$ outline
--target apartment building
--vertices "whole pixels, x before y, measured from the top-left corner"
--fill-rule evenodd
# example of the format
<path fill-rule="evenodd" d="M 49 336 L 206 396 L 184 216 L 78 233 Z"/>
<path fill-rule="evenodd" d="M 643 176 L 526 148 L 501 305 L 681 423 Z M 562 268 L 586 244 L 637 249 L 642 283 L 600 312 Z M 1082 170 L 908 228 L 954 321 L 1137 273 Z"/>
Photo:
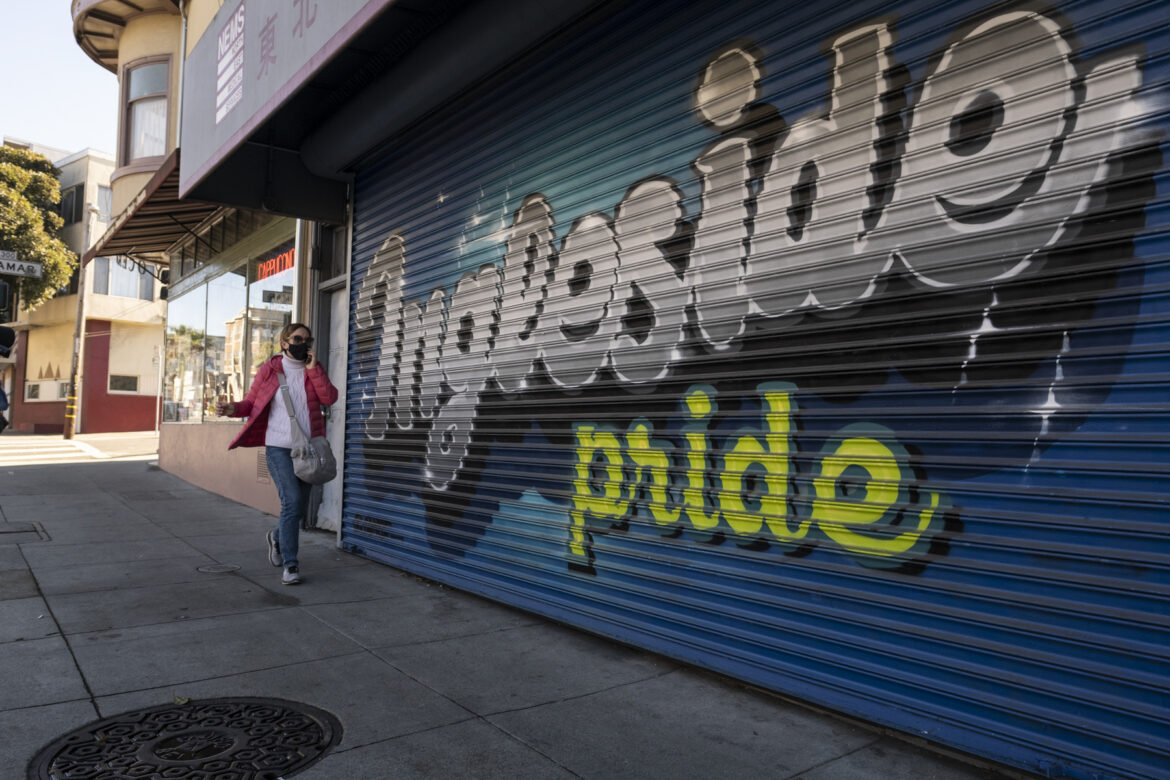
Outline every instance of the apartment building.
<path fill-rule="evenodd" d="M 17 347 L 3 372 L 11 406 L 8 416 L 13 430 L 40 433 L 62 433 L 66 425 L 66 410 L 74 352 L 74 335 L 79 315 L 84 321 L 75 431 L 92 433 L 149 430 L 156 428 L 165 307 L 156 273 L 147 267 L 117 257 L 98 256 L 87 267 L 82 308 L 79 312 L 78 274 L 54 298 L 31 311 L 16 300 L 10 324 L 18 333 Z M 112 221 L 113 193 L 110 179 L 116 168 L 115 156 L 91 148 L 72 153 L 6 137 L 4 143 L 45 154 L 60 171 L 61 200 L 58 207 L 64 224 L 59 235 L 68 248 L 81 257 Z"/>

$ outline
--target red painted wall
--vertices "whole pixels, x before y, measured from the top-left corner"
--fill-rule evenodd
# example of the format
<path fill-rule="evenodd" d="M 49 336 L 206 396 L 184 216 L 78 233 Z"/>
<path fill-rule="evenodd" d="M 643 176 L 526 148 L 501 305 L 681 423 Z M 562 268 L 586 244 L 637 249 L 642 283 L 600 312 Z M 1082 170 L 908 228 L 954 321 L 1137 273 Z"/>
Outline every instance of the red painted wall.
<path fill-rule="evenodd" d="M 10 409 L 7 414 L 12 429 L 17 431 L 50 434 L 63 432 L 64 426 L 65 402 L 24 402 L 24 385 L 27 375 L 28 331 L 18 332 L 17 349 L 13 386 L 13 392 L 9 395 Z"/>
<path fill-rule="evenodd" d="M 81 433 L 95 433 L 154 430 L 157 401 L 153 395 L 141 395 L 111 394 L 108 390 L 110 339 L 112 322 L 104 320 L 87 320 L 83 372 Z"/>

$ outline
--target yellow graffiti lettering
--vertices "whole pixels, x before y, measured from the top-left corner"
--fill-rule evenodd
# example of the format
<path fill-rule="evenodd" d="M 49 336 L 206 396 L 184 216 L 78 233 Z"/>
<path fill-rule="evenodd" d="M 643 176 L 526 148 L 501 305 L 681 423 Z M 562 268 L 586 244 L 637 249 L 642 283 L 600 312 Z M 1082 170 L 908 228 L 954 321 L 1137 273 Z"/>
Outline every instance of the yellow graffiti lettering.
<path fill-rule="evenodd" d="M 714 411 L 713 389 L 697 386 L 687 392 L 685 403 L 687 413 L 693 422 L 687 424 L 684 434 L 688 447 L 686 454 L 686 484 L 683 490 L 684 516 L 697 531 L 709 531 L 719 526 L 720 516 L 718 509 L 708 512 L 708 465 L 707 460 L 709 448 L 706 427 L 708 419 Z"/>
<path fill-rule="evenodd" d="M 940 496 L 925 491 L 920 498 L 928 504 L 925 508 L 910 505 L 906 487 L 909 476 L 904 465 L 905 455 L 894 451 L 893 447 L 876 438 L 865 436 L 850 436 L 839 441 L 830 453 L 819 461 L 820 474 L 813 479 L 812 519 L 824 534 L 851 553 L 882 557 L 903 555 L 915 547 L 939 517 Z M 878 426 L 850 426 L 854 430 L 861 428 L 874 429 Z"/>
<path fill-rule="evenodd" d="M 765 430 L 763 443 L 757 436 L 745 435 L 739 437 L 724 456 L 719 503 L 724 518 L 732 530 L 742 537 L 755 537 L 761 532 L 765 523 L 773 536 L 780 541 L 795 541 L 805 537 L 811 524 L 807 519 L 798 523 L 795 529 L 789 527 L 790 458 L 793 404 L 791 385 L 762 385 L 758 388 L 765 406 L 764 418 Z M 758 499 L 759 509 L 748 508 L 745 496 L 749 492 L 745 483 L 750 478 L 763 481 L 764 489 Z M 763 474 L 749 477 L 751 466 L 761 466 Z"/>
<path fill-rule="evenodd" d="M 614 429 L 587 422 L 574 425 L 576 447 L 568 548 L 572 565 L 591 559 L 591 532 L 623 528 L 630 514 L 648 518 L 667 537 L 685 530 L 691 540 L 717 542 L 726 537 L 755 550 L 761 542 L 792 553 L 813 543 L 829 541 L 867 566 L 896 567 L 926 552 L 945 524 L 949 504 L 943 495 L 919 487 L 910 456 L 887 427 L 868 423 L 849 424 L 830 438 L 817 457 L 801 459 L 812 464 L 809 501 L 798 503 L 795 387 L 785 383 L 765 383 L 756 387 L 761 404 L 760 423 L 721 440 L 713 435 L 716 389 L 706 385 L 693 385 L 684 396 L 682 444 L 654 439 L 654 425 L 646 419 L 633 420 L 623 437 Z"/>
<path fill-rule="evenodd" d="M 574 427 L 577 441 L 573 501 L 569 515 L 571 523 L 569 548 L 572 555 L 587 558 L 586 539 L 586 523 L 592 519 L 608 520 L 612 524 L 622 520 L 629 506 L 624 487 L 622 447 L 614 430 L 600 429 L 591 424 L 579 424 Z"/>
<path fill-rule="evenodd" d="M 639 485 L 646 483 L 646 490 L 648 497 L 646 504 L 654 523 L 672 530 L 680 520 L 681 510 L 672 506 L 669 494 L 670 481 L 669 476 L 670 460 L 666 452 L 651 445 L 650 436 L 653 429 L 649 423 L 643 420 L 637 420 L 631 426 L 626 437 L 626 454 L 634 465 L 631 482 L 636 493 Z"/>

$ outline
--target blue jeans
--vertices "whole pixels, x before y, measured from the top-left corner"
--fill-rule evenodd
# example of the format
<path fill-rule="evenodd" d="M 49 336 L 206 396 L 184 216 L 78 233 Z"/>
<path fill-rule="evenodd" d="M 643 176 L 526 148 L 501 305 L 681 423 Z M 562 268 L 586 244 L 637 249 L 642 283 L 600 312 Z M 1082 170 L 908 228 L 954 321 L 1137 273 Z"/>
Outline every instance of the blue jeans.
<path fill-rule="evenodd" d="M 266 461 L 270 476 L 275 484 L 281 504 L 281 510 L 276 531 L 284 567 L 298 566 L 299 533 L 301 522 L 308 508 L 308 502 L 311 485 L 299 479 L 295 474 L 289 448 L 266 446 Z"/>

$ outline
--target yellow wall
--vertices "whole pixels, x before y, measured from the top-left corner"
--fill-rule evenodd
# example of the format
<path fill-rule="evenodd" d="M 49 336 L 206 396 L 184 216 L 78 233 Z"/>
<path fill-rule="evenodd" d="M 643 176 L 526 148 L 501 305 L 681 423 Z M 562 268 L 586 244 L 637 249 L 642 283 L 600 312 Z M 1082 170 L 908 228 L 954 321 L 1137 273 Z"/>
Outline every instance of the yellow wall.
<path fill-rule="evenodd" d="M 73 325 L 61 324 L 55 326 L 30 329 L 29 334 L 26 373 L 25 379 L 29 381 L 39 381 L 42 373 L 48 371 L 54 376 L 60 376 L 62 381 L 69 381 L 72 364 Z M 49 400 L 58 400 L 55 396 Z"/>
<path fill-rule="evenodd" d="M 22 309 L 19 319 L 27 323 L 31 326 L 46 326 L 58 324 L 68 324 L 71 328 L 76 321 L 77 309 L 77 295 L 58 295 L 30 312 Z"/>
<path fill-rule="evenodd" d="M 155 300 L 151 301 L 101 294 L 93 294 L 93 275 L 89 272 L 87 279 L 86 319 L 106 319 L 154 325 L 160 332 L 165 322 L 165 302 L 157 300 L 159 284 L 155 282 Z"/>
<path fill-rule="evenodd" d="M 176 13 L 149 13 L 129 18 L 119 41 L 119 77 L 120 91 L 124 86 L 124 70 L 126 66 L 143 58 L 164 55 L 170 55 L 170 92 L 166 151 L 168 155 L 173 149 L 179 118 L 180 67 L 179 56 L 182 26 L 181 17 Z M 114 172 L 113 191 L 113 211 L 115 215 L 121 213 L 153 175 L 153 171 L 145 173 L 130 173 L 123 167 Z M 119 124 L 124 121 L 123 108 L 120 104 L 119 111 Z M 119 134 L 119 146 L 123 143 L 121 128 Z"/>
<path fill-rule="evenodd" d="M 111 323 L 110 353 L 109 358 L 109 374 L 139 376 L 138 393 L 142 395 L 157 395 L 159 366 L 157 361 L 162 351 L 163 332 L 161 327 L 154 327 L 121 322 Z"/>
<path fill-rule="evenodd" d="M 78 156 L 72 155 L 60 166 L 60 187 L 62 191 L 81 182 L 85 182 L 84 198 L 86 206 L 98 207 L 98 186 L 110 186 L 110 179 L 115 167 L 114 159 L 103 154 L 81 152 Z M 85 249 L 85 217 L 83 220 L 64 227 L 59 235 L 72 251 L 82 255 Z M 94 214 L 88 238 L 91 246 L 105 231 L 109 223 L 101 222 Z M 111 208 L 111 219 L 118 212 Z"/>
<path fill-rule="evenodd" d="M 206 31 L 218 10 L 223 4 L 225 0 L 192 0 L 188 3 L 187 14 L 188 21 L 187 44 L 185 56 L 189 56 L 195 45 Z"/>
<path fill-rule="evenodd" d="M 114 216 L 121 214 L 127 206 L 142 190 L 154 175 L 154 170 L 142 173 L 130 174 L 122 174 L 116 179 L 112 181 L 112 212 Z"/>
<path fill-rule="evenodd" d="M 86 319 L 116 320 L 151 325 L 161 330 L 165 322 L 166 302 L 158 299 L 160 284 L 154 281 L 155 300 L 151 301 L 93 293 L 93 264 L 87 266 L 86 279 Z M 31 312 L 22 312 L 21 319 L 33 326 L 46 326 L 66 323 L 71 329 L 76 321 L 77 309 L 77 295 L 58 295 Z"/>

